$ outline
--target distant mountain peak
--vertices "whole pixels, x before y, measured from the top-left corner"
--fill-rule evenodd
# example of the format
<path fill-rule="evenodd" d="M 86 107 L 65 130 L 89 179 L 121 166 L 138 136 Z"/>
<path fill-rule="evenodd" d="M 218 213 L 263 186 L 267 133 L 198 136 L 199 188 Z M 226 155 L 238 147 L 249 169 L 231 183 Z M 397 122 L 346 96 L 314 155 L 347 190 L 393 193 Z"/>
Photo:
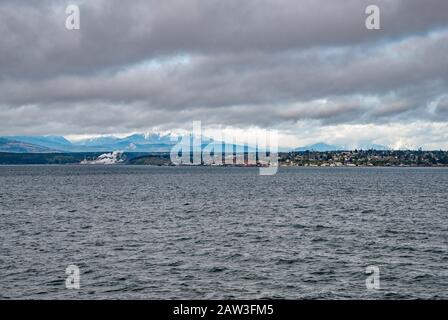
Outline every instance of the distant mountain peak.
<path fill-rule="evenodd" d="M 0 152 L 21 153 L 49 153 L 58 152 L 60 151 L 43 146 L 16 140 L 10 138 L 0 137 Z"/>
<path fill-rule="evenodd" d="M 367 141 L 358 142 L 358 147 L 346 147 L 338 145 L 334 145 L 322 142 L 317 143 L 297 148 L 293 151 L 315 151 L 319 152 L 334 151 L 353 150 L 355 149 L 364 150 L 377 150 L 379 151 L 390 150 L 390 148 L 386 146 L 379 144 L 372 143 Z"/>
<path fill-rule="evenodd" d="M 344 148 L 340 146 L 335 145 L 331 145 L 323 142 L 319 142 L 311 145 L 309 145 L 302 147 L 297 148 L 293 151 L 316 151 L 320 152 L 329 151 L 337 151 L 344 150 Z"/>

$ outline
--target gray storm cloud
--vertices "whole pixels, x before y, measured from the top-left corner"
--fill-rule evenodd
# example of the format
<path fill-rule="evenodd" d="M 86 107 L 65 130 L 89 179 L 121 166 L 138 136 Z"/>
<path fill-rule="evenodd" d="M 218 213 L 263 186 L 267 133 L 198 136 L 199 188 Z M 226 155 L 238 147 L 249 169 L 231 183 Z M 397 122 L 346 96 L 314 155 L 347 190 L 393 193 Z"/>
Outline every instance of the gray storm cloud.
<path fill-rule="evenodd" d="M 1 134 L 90 134 L 145 130 L 151 127 L 176 128 L 196 119 L 214 125 L 281 127 L 294 128 L 294 123 L 310 120 L 314 126 L 408 124 L 423 121 L 430 123 L 446 123 L 448 114 L 446 104 L 448 73 L 448 2 L 444 0 L 400 0 L 276 1 L 270 0 L 226 1 L 210 0 L 128 1 L 103 0 L 89 1 L 46 1 L 33 2 L 0 1 L 0 104 Z M 79 4 L 81 16 L 81 30 L 71 31 L 65 29 L 65 7 L 71 3 Z M 365 29 L 365 7 L 374 3 L 381 8 L 381 30 L 375 31 Z"/>

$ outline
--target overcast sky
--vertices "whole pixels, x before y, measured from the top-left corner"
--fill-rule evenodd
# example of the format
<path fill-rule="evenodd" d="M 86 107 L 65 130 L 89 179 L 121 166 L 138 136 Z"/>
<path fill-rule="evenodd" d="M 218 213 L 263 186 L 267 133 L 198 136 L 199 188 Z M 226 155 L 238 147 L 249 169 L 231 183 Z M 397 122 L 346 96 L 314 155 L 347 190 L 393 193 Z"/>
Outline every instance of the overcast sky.
<path fill-rule="evenodd" d="M 16 1 L 0 0 L 0 135 L 32 134 L 37 135 L 63 135 L 73 138 L 84 136 L 154 131 L 165 132 L 191 128 L 193 120 L 201 120 L 204 127 L 214 130 L 221 128 L 245 133 L 255 128 L 274 128 L 280 130 L 282 146 L 298 146 L 322 141 L 352 147 L 367 143 L 377 143 L 397 148 L 422 146 L 426 149 L 448 148 L 448 0 L 162 0 Z M 365 26 L 365 9 L 372 3 L 381 8 L 381 30 L 367 30 Z M 65 9 L 68 4 L 80 5 L 80 30 L 67 31 Z"/>

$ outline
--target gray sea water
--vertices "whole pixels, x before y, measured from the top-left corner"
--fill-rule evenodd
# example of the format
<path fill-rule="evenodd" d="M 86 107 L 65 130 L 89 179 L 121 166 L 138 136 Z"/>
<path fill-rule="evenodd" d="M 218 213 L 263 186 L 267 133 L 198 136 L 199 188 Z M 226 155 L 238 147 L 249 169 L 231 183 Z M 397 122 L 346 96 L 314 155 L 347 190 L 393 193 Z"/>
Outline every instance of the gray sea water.
<path fill-rule="evenodd" d="M 448 298 L 448 168 L 281 168 L 276 176 L 259 176 L 257 168 L 243 168 L 95 166 L 2 166 L 0 170 L 0 298 L 37 299 L 82 299 L 86 298 L 139 299 L 256 299 L 262 298 L 317 299 Z M 65 268 L 72 263 L 81 270 L 79 291 L 65 288 Z M 380 290 L 366 290 L 366 266 L 378 266 L 380 273 Z"/>

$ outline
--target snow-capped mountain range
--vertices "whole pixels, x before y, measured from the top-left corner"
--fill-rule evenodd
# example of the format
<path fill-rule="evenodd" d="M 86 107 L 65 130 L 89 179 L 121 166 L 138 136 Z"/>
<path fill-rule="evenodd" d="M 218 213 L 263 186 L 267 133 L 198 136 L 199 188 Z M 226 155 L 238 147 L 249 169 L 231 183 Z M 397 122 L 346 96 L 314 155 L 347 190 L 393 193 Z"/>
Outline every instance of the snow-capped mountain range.
<path fill-rule="evenodd" d="M 157 134 L 141 134 L 137 133 L 123 138 L 119 138 L 114 136 L 103 136 L 81 140 L 71 141 L 61 136 L 8 136 L 0 137 L 0 152 L 27 153 L 75 152 L 109 152 L 118 150 L 125 152 L 170 152 L 173 146 L 180 141 L 180 137 L 176 137 L 169 134 L 165 135 Z M 312 145 L 296 148 L 280 148 L 279 152 L 296 151 L 333 151 L 348 150 L 345 147 L 323 143 L 317 143 Z M 371 144 L 362 145 L 362 149 L 389 150 L 386 146 Z M 237 144 L 236 149 L 239 153 L 243 150 L 248 151 L 254 151 L 254 148 L 245 149 Z M 204 137 L 202 139 L 204 145 L 208 144 L 214 140 Z"/>
<path fill-rule="evenodd" d="M 166 136 L 155 134 L 150 135 L 140 134 L 134 134 L 124 138 L 120 138 L 112 136 L 105 136 L 83 140 L 71 141 L 61 136 L 9 136 L 1 137 L 0 144 L 0 151 L 7 152 L 90 152 L 96 152 L 120 150 L 131 152 L 168 152 L 176 141 L 171 141 L 171 136 Z"/>

